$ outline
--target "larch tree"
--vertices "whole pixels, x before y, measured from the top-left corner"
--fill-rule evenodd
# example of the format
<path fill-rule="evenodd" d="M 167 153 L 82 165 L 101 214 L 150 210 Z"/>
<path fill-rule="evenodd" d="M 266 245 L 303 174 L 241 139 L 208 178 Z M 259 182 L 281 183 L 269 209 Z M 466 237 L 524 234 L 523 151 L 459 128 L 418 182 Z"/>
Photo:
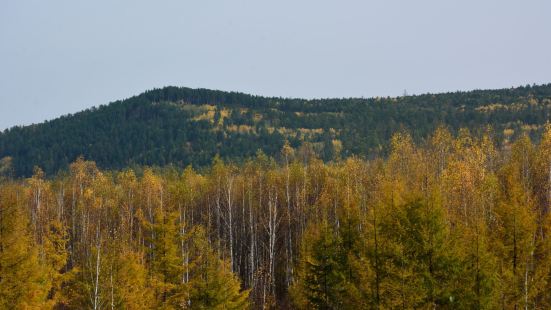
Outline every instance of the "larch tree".
<path fill-rule="evenodd" d="M 190 231 L 190 279 L 187 285 L 188 291 L 186 296 L 180 306 L 184 308 L 197 309 L 247 309 L 249 306 L 248 296 L 249 290 L 242 291 L 240 281 L 231 270 L 228 261 L 221 260 L 209 244 L 203 227 L 197 226 Z"/>
<path fill-rule="evenodd" d="M 341 309 L 345 305 L 346 281 L 346 270 L 342 262 L 343 258 L 341 248 L 341 241 L 327 222 L 310 227 L 305 236 L 301 248 L 300 259 L 295 282 L 291 289 L 291 293 L 295 305 L 301 309 Z"/>
<path fill-rule="evenodd" d="M 29 226 L 28 217 L 23 206 L 23 198 L 24 194 L 19 186 L 12 184 L 5 184 L 0 187 L 0 309 L 11 309 L 42 308 L 47 306 L 48 293 L 50 289 L 43 267 L 40 265 L 37 251 Z"/>
<path fill-rule="evenodd" d="M 381 231 L 385 236 L 385 241 L 389 243 L 385 250 L 385 257 L 384 272 L 386 276 L 381 286 L 383 304 L 387 307 L 431 307 L 446 306 L 453 307 L 461 302 L 462 293 L 457 285 L 458 279 L 458 270 L 461 264 L 456 254 L 453 237 L 445 226 L 443 209 L 437 203 L 416 199 L 401 205 L 393 206 L 386 211 Z"/>

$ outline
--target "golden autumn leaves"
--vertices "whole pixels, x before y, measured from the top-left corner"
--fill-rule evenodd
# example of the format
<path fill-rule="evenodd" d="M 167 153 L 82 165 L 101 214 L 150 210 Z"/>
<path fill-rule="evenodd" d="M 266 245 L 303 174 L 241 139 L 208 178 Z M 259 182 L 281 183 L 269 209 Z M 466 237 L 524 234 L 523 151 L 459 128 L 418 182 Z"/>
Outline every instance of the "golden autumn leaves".
<path fill-rule="evenodd" d="M 525 136 L 508 145 L 495 145 L 491 130 L 474 136 L 464 129 L 455 135 L 439 127 L 428 140 L 416 144 L 408 133 L 398 133 L 393 137 L 388 157 L 368 159 L 351 158 L 325 164 L 308 150 L 295 150 L 286 144 L 279 158 L 270 158 L 259 152 L 256 158 L 237 165 L 215 159 L 210 168 L 197 171 L 190 167 L 182 171 L 168 168 L 118 171 L 102 171 L 92 162 L 79 159 L 64 173 L 48 179 L 39 170 L 28 180 L 4 180 L 0 186 L 0 287 L 0 302 L 31 308 L 116 308 L 137 309 L 160 308 L 321 308 L 395 308 L 436 307 L 489 309 L 513 307 L 550 308 L 551 243 L 549 238 L 551 191 L 551 131 L 546 131 L 537 144 Z"/>

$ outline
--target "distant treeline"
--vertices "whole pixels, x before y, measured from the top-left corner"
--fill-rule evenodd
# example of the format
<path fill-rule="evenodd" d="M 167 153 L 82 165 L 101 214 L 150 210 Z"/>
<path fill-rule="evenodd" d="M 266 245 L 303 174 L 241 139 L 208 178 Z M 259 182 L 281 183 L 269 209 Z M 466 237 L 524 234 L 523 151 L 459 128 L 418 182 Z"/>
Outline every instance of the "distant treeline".
<path fill-rule="evenodd" d="M 246 309 L 291 308 L 308 309 L 551 309 L 551 129 L 547 129 L 537 144 L 524 135 L 499 148 L 490 129 L 478 136 L 463 129 L 455 135 L 440 127 L 421 144 L 416 144 L 410 134 L 403 132 L 393 135 L 388 155 L 365 160 L 355 157 L 324 163 L 316 154 L 284 144 L 275 159 L 261 152 L 240 164 L 227 163 L 217 157 L 200 172 L 189 167 L 182 171 L 174 168 L 112 171 L 99 169 L 94 162 L 79 159 L 69 165 L 68 172 L 46 179 L 41 168 L 35 168 L 33 176 L 26 179 L 11 179 L 4 168 L 0 186 L 0 308 L 79 309 Z"/>
<path fill-rule="evenodd" d="M 286 141 L 294 148 L 305 146 L 313 150 L 326 162 L 350 157 L 371 158 L 388 153 L 390 137 L 396 132 L 408 130 L 415 142 L 423 142 L 439 125 L 446 125 L 453 134 L 465 126 L 478 135 L 490 124 L 495 130 L 495 137 L 501 144 L 527 133 L 534 140 L 540 136 L 544 124 L 548 121 L 551 104 L 551 84 L 496 90 L 484 90 L 411 96 L 362 99 L 362 98 L 312 100 L 262 97 L 233 92 L 171 87 L 152 90 L 128 99 L 35 125 L 11 128 L 0 133 L 0 158 L 10 157 L 15 176 L 31 176 L 35 165 L 40 165 L 48 176 L 67 168 L 79 155 L 94 161 L 103 169 L 120 169 L 131 166 L 163 166 L 172 165 L 182 168 L 190 164 L 196 167 L 206 167 L 217 153 L 222 159 L 242 163 L 260 150 L 270 156 L 276 156 Z"/>

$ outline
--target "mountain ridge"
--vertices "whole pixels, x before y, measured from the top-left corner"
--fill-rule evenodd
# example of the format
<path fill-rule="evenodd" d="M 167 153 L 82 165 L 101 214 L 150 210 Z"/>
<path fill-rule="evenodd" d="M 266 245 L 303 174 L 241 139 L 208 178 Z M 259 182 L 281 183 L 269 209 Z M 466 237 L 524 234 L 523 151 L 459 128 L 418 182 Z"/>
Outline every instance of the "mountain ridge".
<path fill-rule="evenodd" d="M 493 90 L 478 90 L 390 97 L 354 98 L 326 98 L 310 99 L 258 96 L 240 92 L 169 86 L 146 91 L 138 95 L 36 124 L 12 127 L 0 132 L 0 158 L 11 157 L 14 173 L 18 176 L 30 176 L 35 165 L 42 167 L 46 173 L 53 174 L 64 169 L 79 156 L 96 161 L 100 167 L 107 169 L 121 169 L 130 165 L 173 165 L 181 167 L 191 164 L 200 167 L 210 164 L 216 154 L 227 160 L 241 161 L 256 154 L 259 149 L 270 156 L 276 156 L 287 141 L 294 148 L 310 148 L 326 161 L 342 157 L 354 156 L 367 157 L 385 152 L 390 138 L 396 131 L 410 129 L 415 140 L 422 141 L 437 127 L 444 125 L 454 132 L 466 126 L 478 132 L 490 124 L 494 128 L 496 139 L 501 142 L 525 133 L 536 139 L 547 121 L 551 107 L 551 83 Z"/>

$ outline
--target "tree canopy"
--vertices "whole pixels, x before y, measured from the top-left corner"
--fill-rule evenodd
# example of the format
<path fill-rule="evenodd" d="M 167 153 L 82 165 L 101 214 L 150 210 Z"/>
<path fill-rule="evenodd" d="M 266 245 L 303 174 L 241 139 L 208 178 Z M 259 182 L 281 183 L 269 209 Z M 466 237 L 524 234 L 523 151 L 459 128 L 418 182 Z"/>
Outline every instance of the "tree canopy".
<path fill-rule="evenodd" d="M 482 133 L 489 124 L 495 129 L 494 138 L 503 143 L 507 143 L 525 134 L 537 140 L 543 131 L 543 127 L 548 120 L 551 103 L 551 84 L 494 90 L 483 90 L 395 97 L 324 99 L 271 98 L 224 91 L 170 87 L 148 91 L 140 95 L 35 125 L 9 128 L 0 134 L 0 173 L 10 173 L 19 176 L 31 176 L 35 165 L 39 166 L 49 175 L 68 169 L 69 164 L 81 156 L 94 161 L 101 169 L 122 169 L 126 167 L 171 165 L 182 168 L 190 164 L 197 168 L 208 166 L 217 153 L 222 159 L 242 163 L 247 159 L 254 157 L 259 149 L 269 156 L 276 157 L 285 143 L 296 149 L 308 148 L 319 154 L 321 159 L 328 161 L 354 156 L 365 158 L 388 154 L 390 137 L 397 132 L 407 130 L 416 143 L 425 142 L 437 127 L 444 125 L 454 134 L 465 126 L 475 133 Z"/>
<path fill-rule="evenodd" d="M 267 308 L 330 309 L 442 308 L 469 309 L 526 308 L 543 309 L 551 307 L 551 255 L 549 206 L 551 202 L 551 128 L 545 129 L 536 143 L 527 134 L 504 145 L 497 142 L 490 129 L 479 135 L 463 129 L 455 134 L 441 126 L 420 144 L 405 130 L 392 136 L 388 155 L 371 158 L 337 158 L 326 164 L 315 152 L 286 143 L 274 158 L 262 152 L 239 164 L 217 157 L 203 170 L 168 168 L 106 170 L 80 157 L 70 165 L 68 171 L 49 178 L 37 167 L 30 178 L 18 178 L 5 174 L 0 183 L 0 308 L 100 309 L 105 308 L 142 309 L 228 309 Z"/>

